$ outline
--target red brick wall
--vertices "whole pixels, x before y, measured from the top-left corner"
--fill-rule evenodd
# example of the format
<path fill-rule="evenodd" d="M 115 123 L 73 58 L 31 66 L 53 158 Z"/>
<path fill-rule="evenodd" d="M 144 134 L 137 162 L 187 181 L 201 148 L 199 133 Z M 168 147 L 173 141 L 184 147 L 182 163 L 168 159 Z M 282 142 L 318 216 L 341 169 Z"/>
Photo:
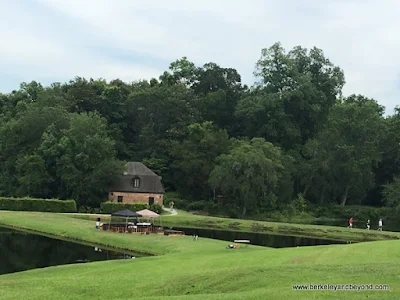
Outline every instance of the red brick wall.
<path fill-rule="evenodd" d="M 153 197 L 154 199 L 154 203 L 162 206 L 163 204 L 163 194 L 142 193 L 136 193 L 116 192 L 110 192 L 109 195 L 109 200 L 115 202 L 119 201 L 118 200 L 118 196 L 123 196 L 122 204 L 123 203 L 138 203 L 136 202 L 143 203 L 148 203 L 149 201 L 149 197 Z"/>

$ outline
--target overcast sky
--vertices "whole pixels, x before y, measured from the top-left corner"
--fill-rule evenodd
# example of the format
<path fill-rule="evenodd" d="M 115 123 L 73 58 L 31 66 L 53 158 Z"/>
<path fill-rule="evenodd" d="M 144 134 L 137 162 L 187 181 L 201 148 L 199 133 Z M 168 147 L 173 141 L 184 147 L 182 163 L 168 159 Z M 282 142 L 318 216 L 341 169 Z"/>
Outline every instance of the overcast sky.
<path fill-rule="evenodd" d="M 35 80 L 47 85 L 56 81 L 64 82 L 77 76 L 111 79 L 119 78 L 126 81 L 156 77 L 169 67 L 169 63 L 184 56 L 199 65 L 212 61 L 222 66 L 236 68 L 242 76 L 243 83 L 252 84 L 255 61 L 259 59 L 261 50 L 278 41 L 288 50 L 297 45 L 309 48 L 315 46 L 322 48 L 329 59 L 344 70 L 346 78 L 345 95 L 357 93 L 372 97 L 387 108 L 386 113 L 391 115 L 394 107 L 399 103 L 400 85 L 400 41 L 398 37 L 400 26 L 400 1 L 394 0 L 282 0 L 278 1 L 260 0 L 241 1 L 237 0 L 154 0 L 150 1 L 128 0 L 0 0 L 0 92 L 6 93 L 18 88 L 21 82 Z"/>

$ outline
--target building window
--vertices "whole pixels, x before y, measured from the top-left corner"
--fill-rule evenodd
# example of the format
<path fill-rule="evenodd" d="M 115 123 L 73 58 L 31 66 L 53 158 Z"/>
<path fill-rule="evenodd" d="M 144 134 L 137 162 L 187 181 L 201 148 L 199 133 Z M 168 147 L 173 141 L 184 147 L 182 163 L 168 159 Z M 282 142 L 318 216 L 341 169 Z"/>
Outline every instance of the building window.
<path fill-rule="evenodd" d="M 148 203 L 149 205 L 153 205 L 154 203 L 154 197 L 149 197 Z"/>
<path fill-rule="evenodd" d="M 123 196 L 118 196 L 117 201 L 119 202 L 123 202 Z"/>
<path fill-rule="evenodd" d="M 133 185 L 135 188 L 139 188 L 140 186 L 140 178 L 134 178 L 133 181 Z"/>

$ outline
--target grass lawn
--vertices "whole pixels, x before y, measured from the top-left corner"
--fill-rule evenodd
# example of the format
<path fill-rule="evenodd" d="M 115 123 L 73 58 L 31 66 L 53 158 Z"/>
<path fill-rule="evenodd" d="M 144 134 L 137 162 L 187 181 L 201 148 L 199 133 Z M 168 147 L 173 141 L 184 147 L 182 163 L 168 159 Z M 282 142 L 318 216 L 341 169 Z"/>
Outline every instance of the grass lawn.
<path fill-rule="evenodd" d="M 61 214 L 0 211 L 0 224 L 21 227 L 50 234 L 152 253 L 158 255 L 131 260 L 121 260 L 52 267 L 5 275 L 0 276 L 1 299 L 106 299 L 220 299 L 400 299 L 400 241 L 394 240 L 341 245 L 276 249 L 253 246 L 232 250 L 225 249 L 227 242 L 199 238 L 198 242 L 189 237 L 171 237 L 152 235 L 136 235 L 112 233 L 94 230 L 94 222 Z M 292 291 L 293 284 L 388 284 L 391 291 Z M 193 217 L 180 214 L 179 218 L 188 220 Z M 167 222 L 179 216 L 163 218 Z"/>
<path fill-rule="evenodd" d="M 179 210 L 177 216 L 167 215 L 162 215 L 162 221 L 163 225 L 173 227 L 213 229 L 236 231 L 260 233 L 286 235 L 293 235 L 318 238 L 338 240 L 351 241 L 355 242 L 360 241 L 369 241 L 393 239 L 400 239 L 400 232 L 381 231 L 352 228 L 333 226 L 314 225 L 259 221 L 238 219 L 213 217 L 197 215 L 187 212 Z M 97 216 L 104 218 L 108 218 L 108 216 L 100 215 L 68 214 L 77 218 L 89 219 L 94 221 Z"/>

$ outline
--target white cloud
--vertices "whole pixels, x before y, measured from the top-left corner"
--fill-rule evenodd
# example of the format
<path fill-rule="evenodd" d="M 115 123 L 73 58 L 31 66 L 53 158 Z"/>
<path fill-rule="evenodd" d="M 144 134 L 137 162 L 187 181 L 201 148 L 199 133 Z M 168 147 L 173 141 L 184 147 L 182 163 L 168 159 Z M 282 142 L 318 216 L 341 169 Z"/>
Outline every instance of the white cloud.
<path fill-rule="evenodd" d="M 399 89 L 400 40 L 396 39 L 396 31 L 400 24 L 397 14 L 400 9 L 400 2 L 393 0 L 374 1 L 370 0 L 332 0 L 322 1 L 300 0 L 272 1 L 254 0 L 250 1 L 230 0 L 211 1 L 155 0 L 151 1 L 129 0 L 37 0 L 35 10 L 43 15 L 33 15 L 30 9 L 22 9 L 15 4 L 0 2 L 0 11 L 7 11 L 6 20 L 0 19 L 0 30 L 1 41 L 13 41 L 0 46 L 0 68 L 7 65 L 6 72 L 19 73 L 22 77 L 28 74 L 49 80 L 53 77 L 68 79 L 76 75 L 108 78 L 117 77 L 130 81 L 134 79 L 156 77 L 175 59 L 185 56 L 199 64 L 213 61 L 225 66 L 237 68 L 246 83 L 253 83 L 252 73 L 261 49 L 279 40 L 287 50 L 298 44 L 307 47 L 316 46 L 323 49 L 327 57 L 344 69 L 347 83 L 344 89 L 345 94 L 360 93 L 374 98 L 387 107 L 389 114 L 398 102 Z M 130 55 L 130 58 L 118 59 L 119 52 Z M 9 66 L 18 63 L 16 69 Z"/>

